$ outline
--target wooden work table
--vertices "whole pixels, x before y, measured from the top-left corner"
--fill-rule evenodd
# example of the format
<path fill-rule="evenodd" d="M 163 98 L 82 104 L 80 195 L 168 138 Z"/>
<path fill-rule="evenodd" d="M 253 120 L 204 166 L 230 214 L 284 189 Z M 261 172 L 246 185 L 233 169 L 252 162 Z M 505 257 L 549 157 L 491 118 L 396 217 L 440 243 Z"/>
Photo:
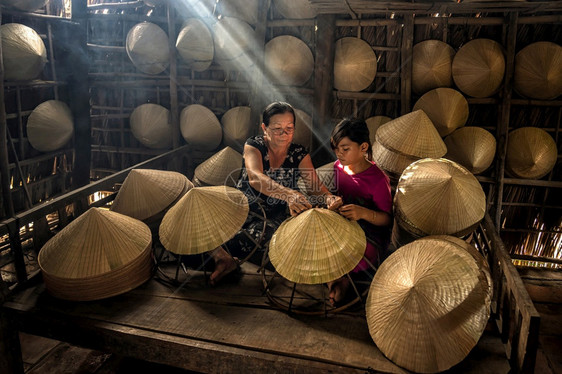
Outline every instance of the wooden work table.
<path fill-rule="evenodd" d="M 291 315 L 271 307 L 263 293 L 262 278 L 253 264 L 245 263 L 242 267 L 242 276 L 237 282 L 226 282 L 216 287 L 205 285 L 203 273 L 192 272 L 188 281 L 178 285 L 157 280 L 158 276 L 134 290 L 122 295 L 104 300 L 91 302 L 74 302 L 58 300 L 49 295 L 42 283 L 19 292 L 2 307 L 17 330 L 53 338 L 86 347 L 201 372 L 248 372 L 252 371 L 313 373 L 324 372 L 366 372 L 403 373 L 408 372 L 394 364 L 381 353 L 371 339 L 361 305 L 354 306 L 342 313 L 319 316 Z M 508 373 L 509 368 L 504 349 L 497 333 L 489 328 L 467 358 L 449 372 L 484 373 Z"/>

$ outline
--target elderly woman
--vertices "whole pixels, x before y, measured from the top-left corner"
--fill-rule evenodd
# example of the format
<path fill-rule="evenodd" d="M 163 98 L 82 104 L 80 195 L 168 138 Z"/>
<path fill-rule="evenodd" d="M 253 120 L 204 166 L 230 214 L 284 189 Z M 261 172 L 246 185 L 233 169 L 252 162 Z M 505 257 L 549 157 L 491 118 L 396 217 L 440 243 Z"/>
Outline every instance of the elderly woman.
<path fill-rule="evenodd" d="M 295 216 L 312 207 L 306 196 L 297 190 L 297 182 L 300 176 L 305 183 L 309 194 L 318 196 L 317 200 L 329 209 L 335 210 L 343 204 L 341 198 L 330 193 L 328 189 L 320 182 L 313 166 L 311 158 L 304 146 L 292 143 L 295 127 L 295 113 L 293 108 L 290 104 L 283 102 L 274 102 L 267 106 L 263 113 L 262 134 L 249 138 L 245 143 L 243 155 L 243 169 L 237 187 L 246 194 L 251 205 L 261 201 L 270 225 L 268 230 L 265 234 L 267 241 L 275 231 L 270 227 L 276 228 L 290 215 Z M 220 247 L 211 253 L 215 261 L 215 269 L 210 277 L 211 285 L 238 267 L 236 261 Z M 253 231 L 253 224 L 251 220 L 245 224 L 246 230 Z"/>

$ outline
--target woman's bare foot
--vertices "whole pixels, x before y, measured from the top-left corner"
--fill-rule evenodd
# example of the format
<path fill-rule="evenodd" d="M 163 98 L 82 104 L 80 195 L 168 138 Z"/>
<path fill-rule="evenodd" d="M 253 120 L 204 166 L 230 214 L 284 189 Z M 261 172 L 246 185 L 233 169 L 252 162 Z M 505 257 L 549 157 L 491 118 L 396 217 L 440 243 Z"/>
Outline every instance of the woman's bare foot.
<path fill-rule="evenodd" d="M 349 280 L 347 276 L 344 276 L 334 281 L 327 283 L 329 291 L 329 299 L 330 305 L 334 307 L 343 300 L 345 296 L 350 285 Z"/>
<path fill-rule="evenodd" d="M 225 251 L 222 247 L 218 247 L 210 253 L 213 258 L 215 263 L 215 268 L 210 277 L 210 284 L 214 286 L 223 278 L 227 275 L 238 268 L 237 259 L 233 257 Z"/>

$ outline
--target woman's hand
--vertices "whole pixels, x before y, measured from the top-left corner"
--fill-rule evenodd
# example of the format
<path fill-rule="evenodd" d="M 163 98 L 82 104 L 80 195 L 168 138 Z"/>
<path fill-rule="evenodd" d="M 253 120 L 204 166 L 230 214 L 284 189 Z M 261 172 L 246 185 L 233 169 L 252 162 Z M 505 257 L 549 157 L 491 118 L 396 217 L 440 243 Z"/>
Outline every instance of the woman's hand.
<path fill-rule="evenodd" d="M 326 205 L 329 210 L 334 210 L 334 211 L 341 207 L 343 205 L 343 201 L 341 197 L 335 195 L 329 194 L 331 195 L 326 195 Z"/>
<path fill-rule="evenodd" d="M 358 205 L 352 204 L 348 204 L 340 207 L 338 211 L 341 215 L 350 220 L 355 221 L 361 219 L 365 219 L 371 211 L 368 209 Z"/>
<path fill-rule="evenodd" d="M 296 216 L 302 212 L 308 209 L 312 208 L 312 206 L 304 195 L 294 190 L 294 193 L 289 196 L 287 200 L 287 204 L 288 204 L 291 216 Z"/>

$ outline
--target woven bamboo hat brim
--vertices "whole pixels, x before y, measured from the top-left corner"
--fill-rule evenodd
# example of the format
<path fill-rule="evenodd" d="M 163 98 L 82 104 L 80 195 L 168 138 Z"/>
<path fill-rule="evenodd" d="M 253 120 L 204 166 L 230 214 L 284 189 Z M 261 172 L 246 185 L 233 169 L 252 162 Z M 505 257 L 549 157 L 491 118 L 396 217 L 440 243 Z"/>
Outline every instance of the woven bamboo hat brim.
<path fill-rule="evenodd" d="M 431 237 L 419 239 L 402 247 L 387 258 L 378 269 L 371 284 L 366 304 L 366 315 L 371 337 L 381 352 L 396 364 L 414 372 L 431 373 L 443 371 L 462 361 L 477 343 L 486 327 L 490 313 L 489 302 L 489 295 L 482 280 L 482 274 L 476 262 L 459 247 L 448 241 Z"/>
<path fill-rule="evenodd" d="M 160 105 L 151 103 L 147 103 L 139 106 L 134 109 L 130 116 L 130 126 L 132 134 L 140 143 L 149 148 L 154 149 L 169 149 L 172 145 L 172 126 L 170 122 L 170 114 L 169 110 Z"/>
<path fill-rule="evenodd" d="M 275 8 L 284 18 L 289 19 L 310 19 L 316 17 L 316 13 L 315 9 L 311 5 L 309 0 L 274 0 L 274 4 Z"/>
<path fill-rule="evenodd" d="M 42 72 L 47 60 L 46 49 L 42 39 L 36 31 L 29 27 L 22 24 L 12 23 L 8 23 L 0 26 L 0 32 L 2 40 L 2 47 L 4 70 L 4 79 L 9 81 L 20 80 L 31 80 L 37 78 Z"/>
<path fill-rule="evenodd" d="M 101 208 L 92 208 L 73 221 L 45 244 L 39 253 L 38 260 L 48 290 L 57 297 L 72 300 L 92 300 L 113 296 L 128 291 L 149 279 L 151 270 L 151 251 L 152 239 L 150 230 L 147 225 L 133 218 Z"/>
<path fill-rule="evenodd" d="M 556 144 L 551 136 L 545 131 L 539 128 L 531 127 L 523 127 L 510 132 L 508 136 L 508 141 L 506 159 L 506 171 L 513 176 L 520 178 L 533 179 L 538 179 L 543 177 L 549 173 L 554 168 L 557 158 L 557 149 Z"/>
<path fill-rule="evenodd" d="M 240 106 L 229 109 L 222 117 L 221 120 L 223 131 L 223 143 L 239 151 L 242 151 L 245 141 L 250 137 L 251 131 L 251 121 L 250 123 L 251 109 L 249 106 Z"/>
<path fill-rule="evenodd" d="M 244 21 L 251 25 L 256 25 L 258 22 L 258 0 L 230 0 L 228 1 L 221 1 L 216 3 L 217 9 L 217 13 L 221 14 L 222 16 L 233 17 Z"/>
<path fill-rule="evenodd" d="M 145 220 L 163 211 L 167 208 L 183 194 L 193 186 L 186 176 L 178 172 L 147 169 L 132 169 L 119 190 L 115 199 L 110 210 L 141 220 Z"/>
<path fill-rule="evenodd" d="M 224 186 L 214 186 L 210 187 L 194 187 L 169 210 L 164 217 L 159 229 L 160 241 L 167 250 L 173 253 L 181 255 L 188 254 L 199 254 L 215 249 L 233 237 L 240 229 L 246 220 L 249 210 L 248 201 L 245 195 L 235 188 Z"/>
<path fill-rule="evenodd" d="M 2 0 L 2 5 L 14 8 L 23 11 L 28 12 L 32 12 L 37 10 L 43 7 L 47 4 L 49 0 Z"/>
<path fill-rule="evenodd" d="M 196 149 L 209 151 L 217 148 L 222 139 L 222 128 L 219 121 L 214 113 L 207 108 L 199 104 L 192 104 L 183 109 L 180 116 L 180 127 L 182 136 L 189 145 Z"/>
<path fill-rule="evenodd" d="M 242 166 L 242 155 L 238 152 L 230 147 L 226 147 L 203 162 L 196 167 L 194 173 L 195 177 L 206 184 L 215 186 L 224 185 L 234 187 L 239 178 Z"/>
<path fill-rule="evenodd" d="M 517 53 L 515 58 L 514 77 L 513 85 L 515 90 L 522 95 L 530 98 L 546 100 L 554 99 L 562 94 L 562 47 L 556 43 L 542 41 L 530 44 Z"/>
<path fill-rule="evenodd" d="M 254 63 L 253 52 L 257 45 L 256 35 L 254 29 L 246 22 L 236 18 L 230 17 L 223 17 L 214 24 L 212 30 L 215 49 L 215 58 L 218 63 L 222 65 L 224 69 L 243 71 L 251 67 Z"/>
<path fill-rule="evenodd" d="M 388 122 L 393 119 L 392 118 L 385 116 L 372 116 L 374 117 L 367 118 L 365 121 L 369 130 L 369 134 L 371 142 L 371 144 L 374 144 L 376 140 L 375 135 L 379 127 Z"/>
<path fill-rule="evenodd" d="M 420 159 L 419 157 L 405 155 L 388 149 L 379 143 L 375 142 L 372 147 L 373 155 L 373 159 L 378 166 L 384 170 L 385 172 L 393 174 L 398 178 L 406 168 L 412 163 Z"/>
<path fill-rule="evenodd" d="M 361 39 L 352 37 L 345 37 L 336 41 L 334 67 L 334 87 L 339 90 L 348 91 L 361 91 L 370 86 L 375 77 L 377 69 L 377 61 L 376 56 L 372 48 L 368 43 Z"/>
<path fill-rule="evenodd" d="M 486 209 L 486 198 L 481 186 L 473 174 L 457 163 L 446 159 L 428 159 L 417 161 L 404 170 L 397 186 L 394 204 L 415 227 L 430 235 L 442 234 L 459 236 L 475 226 L 483 219 Z"/>
<path fill-rule="evenodd" d="M 422 94 L 432 89 L 442 87 L 451 87 L 453 83 L 452 76 L 452 63 L 455 52 L 451 46 L 444 42 L 437 40 L 426 40 L 414 45 L 412 59 L 412 90 L 418 94 Z"/>
<path fill-rule="evenodd" d="M 310 49 L 301 39 L 288 35 L 281 35 L 270 40 L 265 46 L 265 64 L 268 74 L 276 81 L 283 85 L 301 86 L 305 84 L 310 78 L 314 69 L 314 59 Z"/>
<path fill-rule="evenodd" d="M 214 49 L 213 38 L 210 30 L 202 20 L 195 18 L 190 18 L 185 21 L 181 30 L 178 35 L 176 42 L 176 48 L 180 56 L 187 65 L 187 67 L 195 71 L 200 72 L 207 70 L 212 63 L 214 55 Z"/>
<path fill-rule="evenodd" d="M 470 96 L 480 98 L 488 97 L 494 94 L 499 88 L 503 80 L 505 69 L 505 62 L 503 50 L 500 44 L 490 39 L 474 39 L 466 44 L 458 50 L 453 60 L 452 69 L 453 79 L 457 87 L 464 93 Z"/>
<path fill-rule="evenodd" d="M 310 115 L 303 111 L 299 109 L 295 109 L 295 118 L 296 116 L 295 130 L 292 142 L 298 144 L 302 145 L 310 149 L 312 145 L 312 119 Z"/>
<path fill-rule="evenodd" d="M 437 88 L 426 93 L 414 104 L 413 111 L 420 109 L 424 111 L 431 121 L 439 133 L 441 137 L 448 135 L 456 129 L 465 125 L 469 114 L 469 108 L 468 103 L 464 96 L 459 92 L 451 88 Z"/>
<path fill-rule="evenodd" d="M 74 132 L 74 126 L 73 117 L 70 109 L 65 102 L 55 100 L 49 100 L 38 105 L 32 112 L 29 117 L 26 125 L 28 140 L 32 147 L 42 152 L 48 152 L 58 150 L 70 141 Z"/>
<path fill-rule="evenodd" d="M 329 282 L 339 278 L 352 270 L 362 259 L 366 246 L 366 236 L 357 222 L 348 220 L 334 211 L 317 208 L 312 208 L 291 219 L 284 221 L 271 238 L 269 246 L 269 256 L 271 263 L 279 274 L 292 282 L 304 284 L 319 284 Z"/>
<path fill-rule="evenodd" d="M 388 149 L 397 152 L 410 156 L 415 156 L 420 158 L 429 157 L 441 157 L 446 154 L 447 150 L 443 141 L 432 122 L 423 110 L 417 110 L 392 120 L 382 125 L 376 132 L 376 141 Z"/>
<path fill-rule="evenodd" d="M 475 175 L 487 170 L 492 163 L 496 152 L 496 141 L 494 136 L 488 131 L 479 127 L 470 126 L 460 128 L 455 131 L 444 139 L 448 152 L 444 157 L 460 164 L 466 168 Z"/>
<path fill-rule="evenodd" d="M 132 27 L 128 33 L 126 40 L 126 51 L 131 61 L 137 69 L 147 74 L 158 74 L 164 71 L 169 66 L 169 56 L 168 35 L 158 25 L 148 22 L 142 22 Z"/>

